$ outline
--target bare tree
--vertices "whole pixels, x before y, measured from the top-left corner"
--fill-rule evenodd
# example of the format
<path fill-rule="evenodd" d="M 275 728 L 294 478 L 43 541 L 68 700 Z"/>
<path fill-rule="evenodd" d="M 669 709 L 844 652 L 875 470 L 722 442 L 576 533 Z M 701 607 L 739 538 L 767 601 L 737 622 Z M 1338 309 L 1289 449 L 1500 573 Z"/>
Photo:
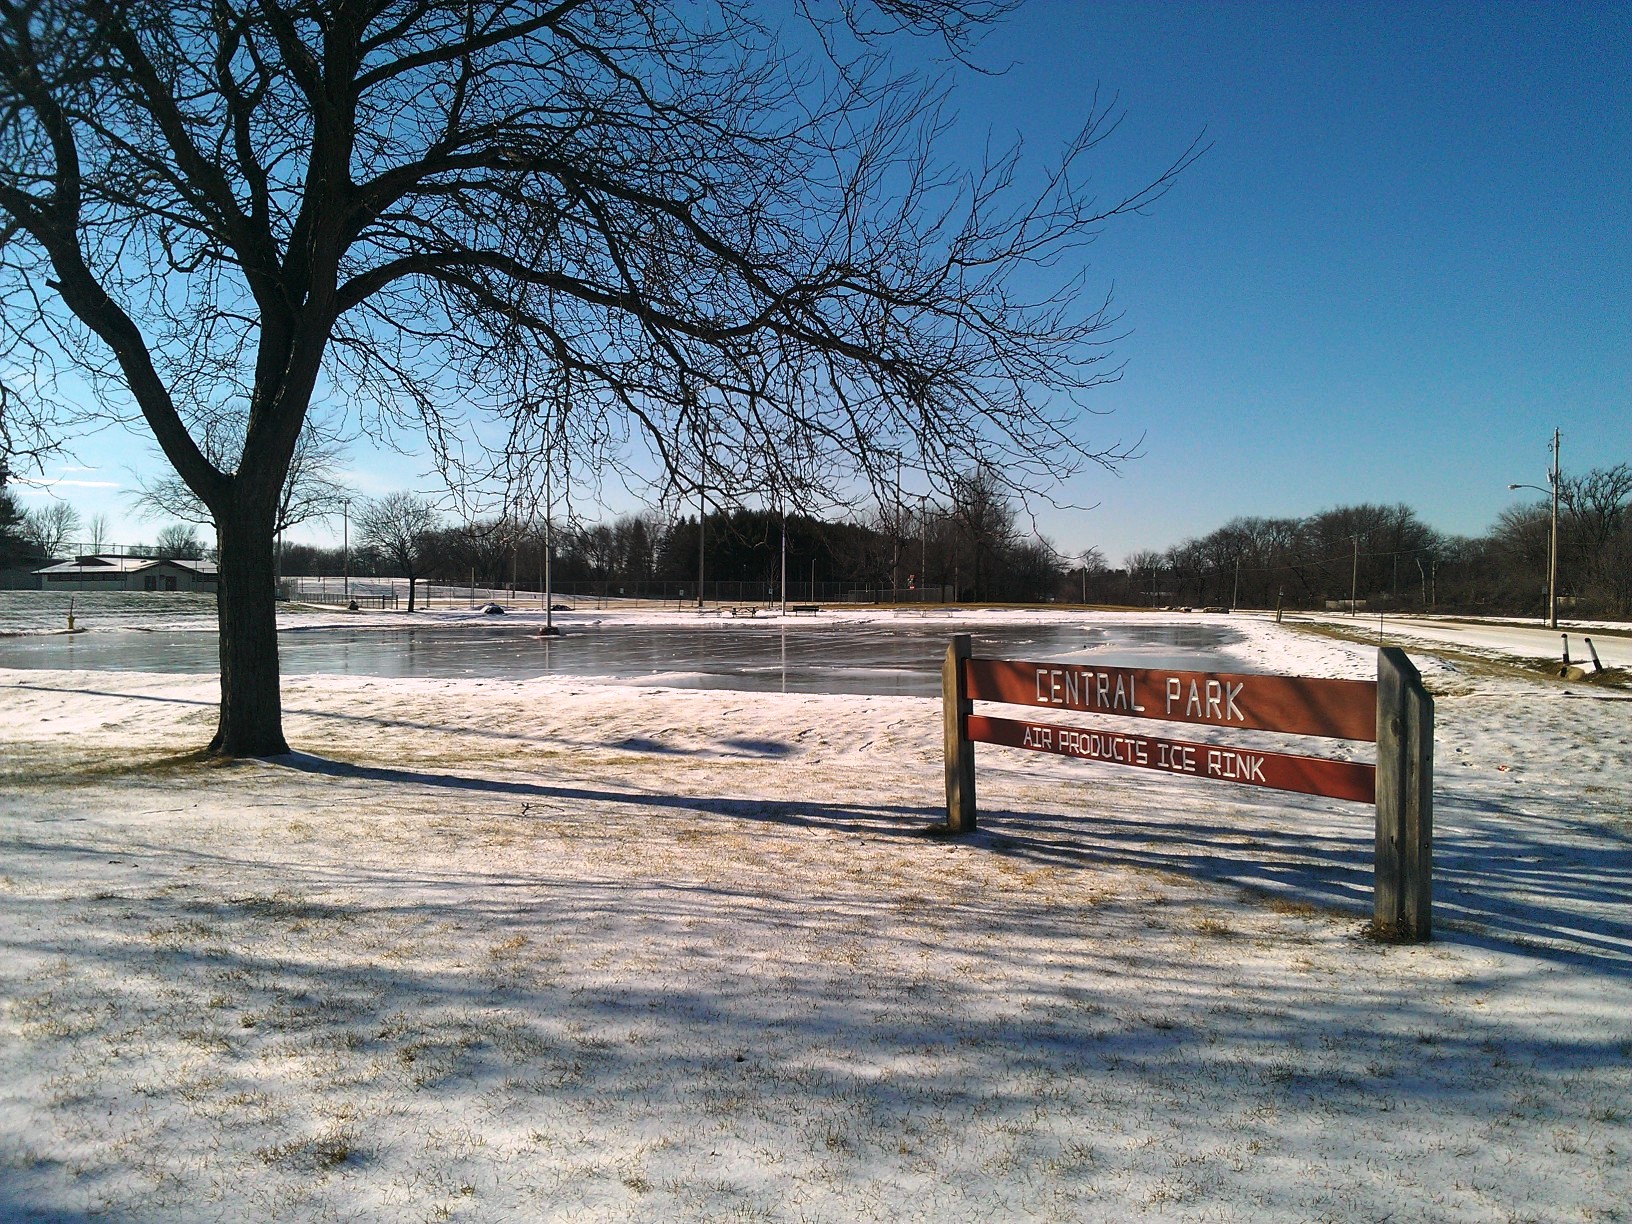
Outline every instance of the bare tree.
<path fill-rule="evenodd" d="M 1068 587 L 1067 598 L 1072 593 L 1079 593 L 1075 588 L 1080 584 L 1080 599 L 1085 605 L 1089 600 L 1089 585 L 1091 580 L 1097 580 L 1108 572 L 1109 566 L 1103 551 L 1099 546 L 1091 545 L 1080 552 L 1075 558 L 1077 562 L 1068 576 Z"/>
<path fill-rule="evenodd" d="M 64 362 L 95 388 L 101 413 L 145 422 L 186 487 L 210 510 L 220 544 L 221 712 L 211 749 L 227 755 L 283 752 L 272 575 L 279 497 L 315 395 L 376 434 L 422 425 L 438 462 L 460 489 L 482 475 L 522 484 L 544 463 L 612 470 L 632 435 L 659 461 L 664 491 L 705 484 L 722 502 L 770 488 L 813 497 L 812 473 L 858 468 L 879 489 L 897 452 L 947 485 L 981 456 L 1016 482 L 1048 478 L 1125 453 L 1088 438 L 1077 394 L 1116 374 L 1103 345 L 1116 318 L 1072 270 L 1103 222 L 1153 203 L 1197 152 L 1193 147 L 1145 186 L 1101 201 L 1084 190 L 1081 163 L 1119 117 L 1096 103 L 1057 166 L 1023 191 L 1017 147 L 966 175 L 933 159 L 943 97 L 889 60 L 889 39 L 932 37 L 955 59 L 1007 4 L 992 0 L 802 0 L 793 10 L 821 40 L 803 59 L 753 0 L 657 5 L 645 0 L 0 0 L 0 356 L 44 387 Z M 35 397 L 8 413 L 9 427 L 60 437 L 70 408 Z M 211 430 L 236 414 L 245 424 L 234 455 L 212 455 Z"/>
<path fill-rule="evenodd" d="M 195 526 L 183 523 L 174 523 L 164 528 L 158 535 L 155 550 L 156 556 L 166 559 L 200 559 L 205 551 Z"/>
<path fill-rule="evenodd" d="M 22 530 L 24 514 L 7 487 L 9 468 L 4 457 L 0 453 L 0 569 L 22 560 L 30 555 L 29 545 Z"/>
<path fill-rule="evenodd" d="M 1575 585 L 1590 604 L 1598 604 L 1621 616 L 1632 606 L 1632 567 L 1627 563 L 1632 556 L 1632 465 L 1622 463 L 1610 467 L 1593 469 L 1578 477 L 1563 479 L 1559 493 L 1564 510 L 1565 546 Z"/>
<path fill-rule="evenodd" d="M 67 544 L 74 541 L 81 528 L 81 518 L 72 505 L 59 499 L 37 509 L 29 510 L 23 514 L 21 532 L 24 538 L 42 556 L 56 558 Z"/>
<path fill-rule="evenodd" d="M 1017 513 L 1001 473 L 986 462 L 956 478 L 952 494 L 954 515 L 972 551 L 974 564 L 973 597 L 979 599 L 992 597 L 988 585 L 990 558 L 1011 548 L 1018 538 L 1016 523 Z"/>
<path fill-rule="evenodd" d="M 85 521 L 84 528 L 90 554 L 99 554 L 107 544 L 110 522 L 107 514 L 98 512 Z"/>
<path fill-rule="evenodd" d="M 372 550 L 409 581 L 408 612 L 415 611 L 416 580 L 425 575 L 437 537 L 439 514 L 433 502 L 417 495 L 398 492 L 367 503 L 356 516 L 357 539 L 359 548 Z"/>
<path fill-rule="evenodd" d="M 1135 585 L 1133 593 L 1137 602 L 1154 606 L 1159 595 L 1164 594 L 1160 587 L 1165 568 L 1165 560 L 1161 553 L 1147 549 L 1130 554 L 1125 561 L 1125 568 Z"/>
<path fill-rule="evenodd" d="M 336 477 L 347 455 L 343 442 L 320 433 L 309 418 L 296 443 L 276 508 L 274 532 L 281 532 L 301 523 L 337 515 L 348 490 Z M 173 474 L 143 482 L 133 502 L 141 514 L 166 516 L 197 524 L 212 524 L 213 517 L 209 509 L 183 480 Z"/>

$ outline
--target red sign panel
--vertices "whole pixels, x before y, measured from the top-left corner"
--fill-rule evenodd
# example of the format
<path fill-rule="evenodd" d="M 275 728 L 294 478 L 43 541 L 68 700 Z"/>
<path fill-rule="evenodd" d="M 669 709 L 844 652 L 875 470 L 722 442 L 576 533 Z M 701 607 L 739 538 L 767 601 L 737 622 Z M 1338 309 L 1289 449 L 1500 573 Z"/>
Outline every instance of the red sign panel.
<path fill-rule="evenodd" d="M 1076 664 L 971 658 L 964 661 L 968 699 L 1152 719 L 1368 741 L 1376 739 L 1376 683 L 1372 681 L 1099 667 Z"/>
<path fill-rule="evenodd" d="M 964 718 L 968 740 L 1198 777 L 1369 803 L 1375 802 L 1375 765 L 1260 751 L 1229 746 L 1201 744 L 1139 735 L 974 715 Z"/>

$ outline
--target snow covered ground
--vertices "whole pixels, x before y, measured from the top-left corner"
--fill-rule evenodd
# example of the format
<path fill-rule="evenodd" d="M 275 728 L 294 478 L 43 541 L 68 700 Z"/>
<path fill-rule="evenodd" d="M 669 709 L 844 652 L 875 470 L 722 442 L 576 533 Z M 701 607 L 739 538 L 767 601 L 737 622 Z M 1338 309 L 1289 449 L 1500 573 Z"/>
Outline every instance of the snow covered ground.
<path fill-rule="evenodd" d="M 668 690 L 560 679 L 505 681 L 286 676 L 287 759 L 218 765 L 186 755 L 209 737 L 218 689 L 212 676 L 0 670 L 0 1219 L 357 1220 L 1627 1219 L 1632 1201 L 1632 703 L 1628 689 L 1552 681 L 1456 654 L 1448 664 L 1417 655 L 1437 702 L 1435 943 L 1393 947 L 1366 941 L 1372 829 L 1367 807 L 981 747 L 981 832 L 961 842 L 922 836 L 941 813 L 940 707 L 932 699 Z M 1296 675 L 1371 676 L 1373 648 L 1238 616 L 1241 663 Z M 285 623 L 319 627 L 337 614 L 296 612 Z M 1048 613 L 985 613 L 950 626 Z"/>
<path fill-rule="evenodd" d="M 1533 621 L 1523 622 L 1480 620 L 1450 617 L 1384 617 L 1380 623 L 1376 616 L 1300 612 L 1292 615 L 1293 623 L 1311 622 L 1346 629 L 1352 633 L 1375 638 L 1379 630 L 1387 643 L 1407 646 L 1418 645 L 1503 656 L 1562 662 L 1565 637 L 1568 641 L 1571 662 L 1590 670 L 1589 640 L 1604 667 L 1632 669 L 1632 626 L 1610 622 L 1562 622 L 1559 631 Z"/>

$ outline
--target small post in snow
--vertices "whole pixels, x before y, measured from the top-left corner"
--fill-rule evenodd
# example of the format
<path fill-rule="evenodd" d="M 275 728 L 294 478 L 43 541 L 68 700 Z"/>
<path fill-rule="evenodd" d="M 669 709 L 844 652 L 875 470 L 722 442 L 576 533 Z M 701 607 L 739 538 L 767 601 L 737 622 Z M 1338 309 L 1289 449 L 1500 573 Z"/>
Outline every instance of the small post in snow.
<path fill-rule="evenodd" d="M 1566 670 L 1571 664 L 1567 633 L 1561 634 L 1562 642 L 1562 660 L 1563 666 Z"/>
<path fill-rule="evenodd" d="M 967 633 L 952 636 L 945 656 L 942 675 L 947 813 L 947 832 L 955 834 L 972 832 L 976 827 L 975 777 L 973 744 L 966 736 L 965 717 L 972 712 L 972 702 L 968 697 L 964 663 L 972 655 L 972 638 Z"/>
<path fill-rule="evenodd" d="M 1587 637 L 1585 642 L 1591 658 L 1594 673 L 1599 672 L 1603 670 L 1600 659 L 1591 638 Z"/>
<path fill-rule="evenodd" d="M 1422 684 L 1420 674 L 1402 650 L 1388 646 L 1379 650 L 1376 726 L 1377 757 L 1376 774 L 1375 888 L 1373 930 L 1382 936 L 1408 942 L 1427 942 L 1431 937 L 1433 700 Z"/>

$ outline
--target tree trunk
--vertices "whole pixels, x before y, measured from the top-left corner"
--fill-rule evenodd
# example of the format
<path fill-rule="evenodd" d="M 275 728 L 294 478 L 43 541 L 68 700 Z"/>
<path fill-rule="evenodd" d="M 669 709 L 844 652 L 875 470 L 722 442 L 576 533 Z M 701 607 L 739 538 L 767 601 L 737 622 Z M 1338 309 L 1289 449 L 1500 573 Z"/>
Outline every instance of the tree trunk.
<path fill-rule="evenodd" d="M 244 516 L 222 517 L 218 522 L 220 553 L 218 608 L 221 696 L 218 729 L 208 748 L 212 754 L 231 757 L 280 755 L 289 752 L 282 730 L 280 680 L 276 623 L 272 518 Z"/>

